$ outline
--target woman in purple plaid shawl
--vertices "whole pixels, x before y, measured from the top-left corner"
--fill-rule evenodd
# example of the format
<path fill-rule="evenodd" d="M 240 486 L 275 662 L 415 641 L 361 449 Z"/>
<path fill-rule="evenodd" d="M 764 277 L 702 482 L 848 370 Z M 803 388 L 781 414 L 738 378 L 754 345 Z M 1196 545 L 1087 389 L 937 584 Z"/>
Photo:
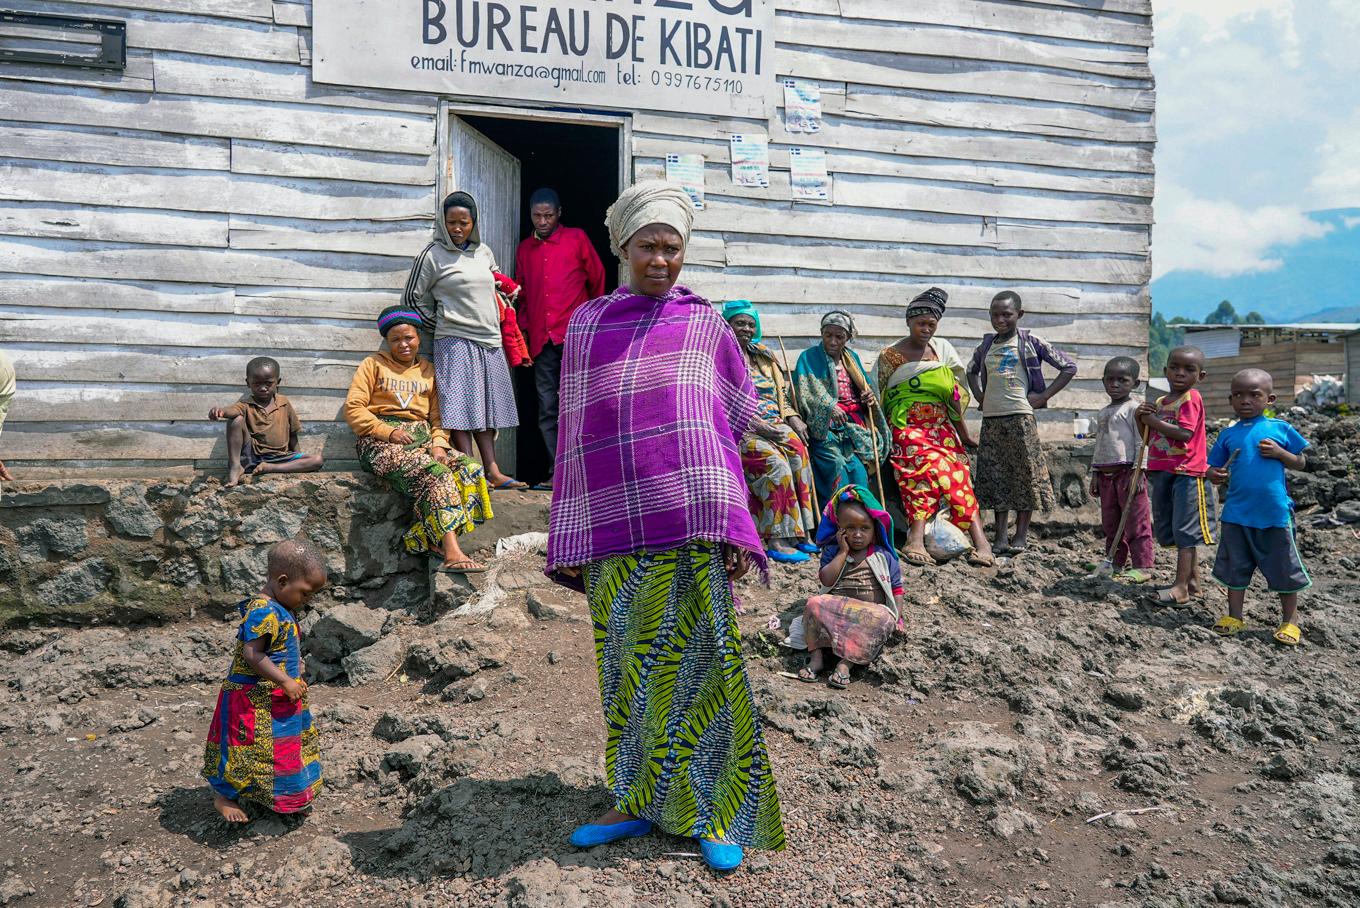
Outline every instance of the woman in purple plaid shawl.
<path fill-rule="evenodd" d="M 549 577 L 586 592 L 594 624 L 598 670 L 607 734 L 605 761 L 613 802 L 607 813 L 574 831 L 571 843 L 585 848 L 660 830 L 698 840 L 705 859 L 716 870 L 737 868 L 745 847 L 782 849 L 784 834 L 775 784 L 741 654 L 731 583 L 748 571 L 754 558 L 764 570 L 764 549 L 749 511 L 739 445 L 758 404 L 742 353 L 729 329 L 708 302 L 677 283 L 693 218 L 692 202 L 679 187 L 654 180 L 631 187 L 610 209 L 607 220 L 615 252 L 628 264 L 631 284 L 581 306 L 570 320 L 564 347 L 560 429 L 546 571 Z"/>

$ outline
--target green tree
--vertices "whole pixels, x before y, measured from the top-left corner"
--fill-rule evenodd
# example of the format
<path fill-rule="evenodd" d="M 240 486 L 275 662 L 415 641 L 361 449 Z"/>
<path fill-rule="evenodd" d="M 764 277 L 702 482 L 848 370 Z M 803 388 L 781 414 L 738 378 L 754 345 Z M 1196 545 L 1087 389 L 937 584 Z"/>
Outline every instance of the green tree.
<path fill-rule="evenodd" d="M 1253 310 L 1248 313 L 1242 323 L 1249 325 L 1265 325 L 1267 323 L 1263 315 L 1257 311 Z"/>
<path fill-rule="evenodd" d="M 1240 324 L 1241 320 L 1231 302 L 1224 299 L 1204 320 L 1205 325 L 1233 325 Z"/>
<path fill-rule="evenodd" d="M 1168 322 L 1161 313 L 1154 313 L 1149 328 L 1149 377 L 1162 375 L 1170 351 L 1183 343 L 1185 335 L 1183 325 L 1196 323 L 1191 320 L 1177 317 Z"/>

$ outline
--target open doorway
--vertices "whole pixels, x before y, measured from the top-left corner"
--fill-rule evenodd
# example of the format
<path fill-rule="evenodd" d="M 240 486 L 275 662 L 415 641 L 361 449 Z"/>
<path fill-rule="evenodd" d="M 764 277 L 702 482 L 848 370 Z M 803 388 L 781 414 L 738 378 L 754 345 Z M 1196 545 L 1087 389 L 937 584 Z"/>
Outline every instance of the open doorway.
<path fill-rule="evenodd" d="M 606 269 L 610 289 L 618 273 L 617 259 L 610 252 L 604 214 L 623 188 L 627 145 L 625 120 L 600 117 L 577 117 L 559 112 L 479 109 L 463 111 L 451 110 L 448 172 L 452 188 L 467 188 L 478 197 L 483 235 L 505 273 L 513 275 L 515 247 L 533 232 L 528 210 L 530 195 L 541 187 L 555 188 L 562 201 L 562 224 L 585 231 Z M 532 367 L 512 370 L 520 421 L 519 431 L 502 433 L 496 444 L 501 468 L 527 482 L 536 483 L 548 478 L 549 460 L 538 424 L 539 408 Z M 499 223 L 487 223 L 493 216 Z"/>

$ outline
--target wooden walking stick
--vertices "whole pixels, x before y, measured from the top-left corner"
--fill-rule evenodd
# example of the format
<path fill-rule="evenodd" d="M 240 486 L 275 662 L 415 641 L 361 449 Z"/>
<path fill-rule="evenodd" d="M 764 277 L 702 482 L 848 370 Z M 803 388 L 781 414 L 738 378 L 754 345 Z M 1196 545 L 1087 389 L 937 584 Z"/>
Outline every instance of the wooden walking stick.
<path fill-rule="evenodd" d="M 782 335 L 776 335 L 780 348 L 784 366 L 784 370 L 789 374 L 790 391 L 794 408 L 801 414 L 801 407 L 799 403 L 796 382 L 789 370 L 789 358 L 785 344 Z"/>

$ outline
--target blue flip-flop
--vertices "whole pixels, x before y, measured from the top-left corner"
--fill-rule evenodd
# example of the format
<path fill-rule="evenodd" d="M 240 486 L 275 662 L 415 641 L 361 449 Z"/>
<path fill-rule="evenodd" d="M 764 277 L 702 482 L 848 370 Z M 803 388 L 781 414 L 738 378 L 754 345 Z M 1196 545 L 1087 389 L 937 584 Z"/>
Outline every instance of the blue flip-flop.
<path fill-rule="evenodd" d="M 773 550 L 767 550 L 766 554 L 769 559 L 778 563 L 791 564 L 801 564 L 810 561 L 810 555 L 800 552 L 788 553 L 780 552 Z"/>
<path fill-rule="evenodd" d="M 584 824 L 573 831 L 569 840 L 572 845 L 579 848 L 588 848 L 609 843 L 623 839 L 648 835 L 652 831 L 653 823 L 644 819 L 636 819 L 608 825 Z"/>
<path fill-rule="evenodd" d="M 810 555 L 817 554 L 820 550 L 815 544 L 808 542 L 800 542 L 794 547 L 799 551 Z"/>
<path fill-rule="evenodd" d="M 529 485 L 513 478 L 507 478 L 507 479 L 493 486 L 493 490 L 497 491 L 516 490 L 516 491 L 529 489 Z"/>

